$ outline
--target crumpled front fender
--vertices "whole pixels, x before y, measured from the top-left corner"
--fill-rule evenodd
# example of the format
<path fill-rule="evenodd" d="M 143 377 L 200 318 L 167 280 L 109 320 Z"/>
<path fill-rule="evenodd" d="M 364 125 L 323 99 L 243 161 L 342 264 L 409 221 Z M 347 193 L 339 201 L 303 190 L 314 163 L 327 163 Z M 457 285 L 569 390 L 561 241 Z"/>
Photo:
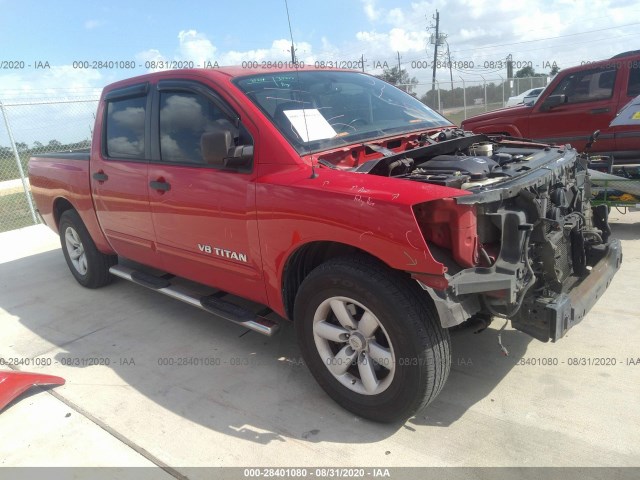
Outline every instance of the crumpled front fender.
<path fill-rule="evenodd" d="M 57 376 L 19 371 L 0 371 L 0 413 L 6 405 L 33 386 L 40 385 L 63 385 L 66 381 L 62 378 Z"/>

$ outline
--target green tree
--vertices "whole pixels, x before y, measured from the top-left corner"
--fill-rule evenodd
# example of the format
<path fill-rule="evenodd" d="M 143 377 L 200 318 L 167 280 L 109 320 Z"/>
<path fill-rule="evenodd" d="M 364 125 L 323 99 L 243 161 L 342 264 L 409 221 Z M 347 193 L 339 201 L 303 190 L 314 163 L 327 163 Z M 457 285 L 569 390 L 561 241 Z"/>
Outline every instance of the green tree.
<path fill-rule="evenodd" d="M 550 74 L 550 76 L 554 76 L 561 70 L 559 66 L 554 64 L 551 69 Z"/>
<path fill-rule="evenodd" d="M 2 146 L 0 146 L 0 159 L 7 158 L 11 158 L 12 156 L 12 151 L 10 147 Z"/>
<path fill-rule="evenodd" d="M 516 78 L 521 78 L 532 77 L 536 76 L 534 68 L 531 66 L 526 66 L 516 72 L 515 75 Z"/>
<path fill-rule="evenodd" d="M 545 74 L 543 73 L 536 73 L 533 67 L 531 66 L 526 66 L 516 72 L 515 74 L 515 78 L 541 77 L 545 76 Z"/>
<path fill-rule="evenodd" d="M 410 77 L 410 76 L 405 69 L 399 69 L 397 66 L 390 69 L 385 69 L 381 75 L 377 75 L 376 77 L 393 85 L 408 93 L 413 93 L 414 85 L 418 83 L 418 80 L 414 77 Z"/>

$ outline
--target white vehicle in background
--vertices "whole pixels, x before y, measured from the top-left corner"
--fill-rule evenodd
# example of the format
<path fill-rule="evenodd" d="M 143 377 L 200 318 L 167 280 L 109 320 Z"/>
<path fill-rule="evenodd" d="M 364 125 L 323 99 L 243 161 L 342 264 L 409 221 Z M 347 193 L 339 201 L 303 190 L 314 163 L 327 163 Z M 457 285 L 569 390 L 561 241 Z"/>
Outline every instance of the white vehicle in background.
<path fill-rule="evenodd" d="M 516 96 L 509 97 L 507 101 L 505 106 L 508 107 L 523 104 L 533 103 L 537 97 L 541 94 L 545 87 L 540 87 L 536 88 L 530 89 Z"/>

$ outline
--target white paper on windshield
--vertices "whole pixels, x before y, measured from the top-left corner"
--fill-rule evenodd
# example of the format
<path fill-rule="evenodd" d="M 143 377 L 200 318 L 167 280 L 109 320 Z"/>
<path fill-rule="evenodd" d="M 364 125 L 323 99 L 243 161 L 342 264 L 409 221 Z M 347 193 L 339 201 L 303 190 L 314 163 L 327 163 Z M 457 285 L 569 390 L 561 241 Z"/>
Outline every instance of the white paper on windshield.
<path fill-rule="evenodd" d="M 304 142 L 308 142 L 318 140 L 331 138 L 335 136 L 336 132 L 333 128 L 319 111 L 318 109 L 298 109 L 294 110 L 284 110 L 284 113 Z"/>

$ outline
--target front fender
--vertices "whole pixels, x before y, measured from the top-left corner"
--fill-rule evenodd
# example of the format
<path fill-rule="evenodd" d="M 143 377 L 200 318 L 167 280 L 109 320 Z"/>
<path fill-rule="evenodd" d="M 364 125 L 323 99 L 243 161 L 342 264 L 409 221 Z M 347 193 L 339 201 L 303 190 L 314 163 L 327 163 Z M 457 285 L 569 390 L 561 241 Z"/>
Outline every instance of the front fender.
<path fill-rule="evenodd" d="M 310 167 L 302 167 L 263 176 L 257 186 L 257 207 L 263 268 L 270 306 L 278 308 L 281 303 L 281 288 L 285 267 L 290 256 L 301 247 L 312 242 L 333 242 L 354 247 L 370 254 L 395 269 L 442 277 L 446 268 L 431 255 L 415 215 L 414 205 L 432 200 L 467 195 L 463 190 L 372 175 L 318 168 L 312 177 Z"/>

